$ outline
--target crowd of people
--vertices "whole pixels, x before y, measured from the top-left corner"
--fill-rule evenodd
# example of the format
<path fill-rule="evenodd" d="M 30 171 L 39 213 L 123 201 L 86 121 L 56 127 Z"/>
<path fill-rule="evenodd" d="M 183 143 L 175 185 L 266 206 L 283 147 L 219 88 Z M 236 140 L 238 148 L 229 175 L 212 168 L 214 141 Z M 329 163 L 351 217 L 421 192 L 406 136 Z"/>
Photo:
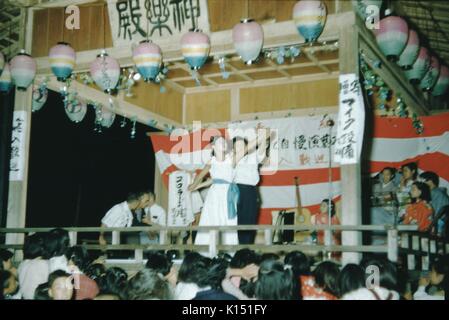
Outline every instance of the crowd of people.
<path fill-rule="evenodd" d="M 390 224 L 399 223 L 411 225 L 417 225 L 419 231 L 424 232 L 428 232 L 441 237 L 445 237 L 449 236 L 448 228 L 449 210 L 449 197 L 446 189 L 439 186 L 440 180 L 439 176 L 435 172 L 429 171 L 425 171 L 418 175 L 418 165 L 414 162 L 403 164 L 399 174 L 395 168 L 389 167 L 384 168 L 378 176 L 378 180 L 373 187 L 373 197 L 376 201 L 371 211 L 371 224 Z"/>
<path fill-rule="evenodd" d="M 145 266 L 135 273 L 130 274 L 118 267 L 108 267 L 80 245 L 70 247 L 68 232 L 62 229 L 55 229 L 47 233 L 36 233 L 26 237 L 23 251 L 24 257 L 16 269 L 12 261 L 13 253 L 2 249 L 0 257 L 0 282 L 2 286 L 0 293 L 0 299 L 69 300 L 339 300 L 397 300 L 402 299 L 413 300 L 443 300 L 449 297 L 449 255 L 439 256 L 434 259 L 428 274 L 423 274 L 419 281 L 411 281 L 407 274 L 397 266 L 384 258 L 375 256 L 367 257 L 359 264 L 348 264 L 341 268 L 337 263 L 330 261 L 314 263 L 312 258 L 299 251 L 290 252 L 284 255 L 272 253 L 260 254 L 249 249 L 241 249 L 232 256 L 224 254 L 211 258 L 204 256 L 197 252 L 186 252 L 180 264 L 175 262 L 170 254 L 160 251 L 148 252 Z"/>

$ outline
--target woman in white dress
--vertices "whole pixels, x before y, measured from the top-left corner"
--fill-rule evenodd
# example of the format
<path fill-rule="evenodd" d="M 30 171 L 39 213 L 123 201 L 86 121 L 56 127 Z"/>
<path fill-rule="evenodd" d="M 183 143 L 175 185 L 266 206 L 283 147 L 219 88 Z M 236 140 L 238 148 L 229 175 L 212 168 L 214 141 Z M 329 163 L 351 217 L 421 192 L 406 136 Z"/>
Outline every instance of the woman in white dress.
<path fill-rule="evenodd" d="M 212 158 L 200 174 L 195 179 L 193 183 L 189 186 L 189 190 L 192 191 L 211 186 L 207 194 L 202 210 L 199 226 L 233 226 L 237 225 L 236 205 L 239 194 L 235 192 L 237 186 L 233 183 L 235 172 L 233 165 L 231 149 L 228 142 L 222 137 L 216 137 L 212 142 Z M 227 245 L 233 245 L 238 244 L 238 238 L 236 230 L 227 232 L 221 232 L 220 243 Z M 197 232 L 195 243 L 197 245 L 207 245 L 210 243 L 209 232 L 205 231 Z M 208 171 L 210 173 L 211 179 L 201 182 Z"/>
<path fill-rule="evenodd" d="M 199 175 L 195 179 L 193 183 L 189 186 L 189 191 L 192 191 L 211 186 L 208 192 L 204 203 L 200 220 L 199 226 L 235 226 L 238 224 L 237 217 L 237 206 L 239 190 L 237 185 L 234 181 L 236 172 L 235 168 L 236 165 L 249 151 L 234 154 L 230 143 L 222 137 L 214 137 L 211 142 L 212 148 L 212 158 Z M 235 245 L 239 244 L 237 231 L 224 231 L 220 233 L 219 242 L 224 245 Z M 205 231 L 201 231 L 196 234 L 195 245 L 208 245 L 210 242 L 209 232 Z M 248 150 L 255 150 L 259 140 L 257 138 L 248 143 Z M 203 182 L 202 181 L 209 171 L 211 178 Z M 269 129 L 265 129 L 263 140 L 267 138 Z M 261 129 L 260 124 L 255 130 Z"/>

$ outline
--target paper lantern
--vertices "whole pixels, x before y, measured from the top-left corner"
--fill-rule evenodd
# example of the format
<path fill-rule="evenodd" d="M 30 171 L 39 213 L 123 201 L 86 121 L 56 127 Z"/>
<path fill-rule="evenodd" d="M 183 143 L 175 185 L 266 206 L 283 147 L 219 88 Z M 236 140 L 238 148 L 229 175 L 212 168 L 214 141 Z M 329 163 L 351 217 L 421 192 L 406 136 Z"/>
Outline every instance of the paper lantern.
<path fill-rule="evenodd" d="M 146 82 L 154 80 L 158 74 L 159 74 L 162 62 L 162 52 L 159 46 L 155 44 L 148 40 L 143 40 L 133 51 L 133 60 L 136 66 L 138 71 Z"/>
<path fill-rule="evenodd" d="M 326 22 L 327 14 L 327 10 L 325 5 L 323 1 L 313 0 L 302 0 L 297 2 L 293 9 L 293 19 L 300 35 L 304 38 L 306 42 L 311 42 L 316 41 L 322 32 L 324 28 Z"/>
<path fill-rule="evenodd" d="M 0 51 L 0 76 L 2 72 L 5 64 L 5 60 L 4 56 Z"/>
<path fill-rule="evenodd" d="M 209 36 L 197 29 L 194 29 L 183 35 L 181 39 L 181 49 L 185 60 L 190 66 L 192 70 L 197 70 L 201 68 L 207 60 L 210 50 L 210 41 Z"/>
<path fill-rule="evenodd" d="M 249 65 L 253 63 L 259 56 L 262 49 L 264 40 L 264 36 L 262 27 L 251 19 L 242 19 L 240 23 L 234 26 L 232 33 L 233 40 L 234 46 L 237 52 L 245 63 Z"/>
<path fill-rule="evenodd" d="M 436 56 L 432 56 L 430 60 L 430 66 L 420 83 L 420 88 L 424 91 L 430 91 L 436 83 L 438 79 L 440 71 L 440 63 L 437 57 Z"/>
<path fill-rule="evenodd" d="M 408 41 L 406 46 L 404 50 L 400 56 L 398 61 L 397 64 L 404 69 L 407 70 L 411 69 L 413 64 L 416 60 L 418 56 L 420 48 L 419 36 L 415 30 L 410 29 L 409 34 Z"/>
<path fill-rule="evenodd" d="M 440 68 L 440 72 L 439 77 L 435 85 L 432 90 L 432 94 L 433 96 L 437 96 L 444 95 L 446 92 L 449 86 L 449 69 L 446 65 L 441 65 Z"/>
<path fill-rule="evenodd" d="M 12 59 L 10 63 L 10 68 L 11 76 L 18 90 L 22 91 L 26 91 L 26 90 L 33 81 L 36 74 L 37 65 L 34 59 L 30 55 L 26 54 L 24 50 L 20 50 L 22 51 Z"/>
<path fill-rule="evenodd" d="M 32 111 L 35 112 L 40 110 L 43 106 L 47 100 L 48 96 L 48 89 L 44 87 L 36 87 L 38 88 L 33 88 L 32 99 Z"/>
<path fill-rule="evenodd" d="M 50 49 L 49 54 L 49 60 L 52 71 L 59 81 L 65 82 L 71 75 L 76 63 L 76 54 L 74 49 L 67 43 L 62 42 L 58 42 L 58 44 Z"/>
<path fill-rule="evenodd" d="M 73 122 L 77 123 L 81 122 L 84 118 L 87 112 L 87 107 L 86 103 L 77 99 L 67 103 L 65 107 L 65 111 L 69 119 Z"/>
<path fill-rule="evenodd" d="M 397 16 L 388 16 L 379 21 L 379 30 L 376 31 L 376 40 L 378 45 L 380 49 L 384 54 L 390 61 L 396 61 L 401 54 L 405 48 L 407 44 L 409 34 L 409 30 L 407 22 L 403 19 Z"/>
<path fill-rule="evenodd" d="M 5 63 L 3 70 L 0 76 L 0 92 L 4 92 L 5 93 L 9 91 L 11 89 L 12 85 L 12 80 L 11 76 L 9 63 Z"/>
<path fill-rule="evenodd" d="M 103 50 L 102 53 L 97 56 L 96 60 L 93 61 L 90 66 L 90 71 L 92 78 L 99 87 L 105 92 L 111 94 L 115 89 L 119 81 L 120 75 L 120 67 L 119 63 L 115 59 L 111 57 Z"/>
<path fill-rule="evenodd" d="M 430 64 L 430 57 L 427 48 L 421 46 L 418 56 L 417 60 L 416 60 L 411 69 L 406 71 L 405 74 L 407 78 L 410 82 L 414 84 L 418 84 L 424 76 L 429 68 Z"/>
<path fill-rule="evenodd" d="M 101 111 L 96 114 L 96 118 L 97 120 L 103 127 L 110 128 L 114 122 L 116 116 L 115 113 L 112 112 L 107 109 L 103 108 Z"/>

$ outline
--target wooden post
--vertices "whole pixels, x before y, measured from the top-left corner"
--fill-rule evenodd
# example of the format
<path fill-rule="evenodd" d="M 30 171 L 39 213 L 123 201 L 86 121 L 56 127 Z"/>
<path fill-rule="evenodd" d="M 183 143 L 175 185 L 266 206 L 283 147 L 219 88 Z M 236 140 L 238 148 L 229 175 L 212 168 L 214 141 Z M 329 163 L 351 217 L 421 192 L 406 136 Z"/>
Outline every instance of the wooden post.
<path fill-rule="evenodd" d="M 112 234 L 112 244 L 115 245 L 119 245 L 120 243 L 120 232 L 118 231 L 113 231 Z"/>
<path fill-rule="evenodd" d="M 77 243 L 77 232 L 75 231 L 70 231 L 69 234 L 70 242 L 70 246 L 75 246 Z"/>
<path fill-rule="evenodd" d="M 398 259 L 398 233 L 397 229 L 389 229 L 388 232 L 388 259 L 392 262 L 397 263 Z"/>
<path fill-rule="evenodd" d="M 267 245 L 268 246 L 273 244 L 273 230 L 271 229 L 268 229 L 264 230 L 265 245 Z"/>
<path fill-rule="evenodd" d="M 14 113 L 14 118 L 18 117 L 18 112 L 23 112 L 26 120 L 21 126 L 24 131 L 23 138 L 23 148 L 20 152 L 23 156 L 18 165 L 22 171 L 22 177 L 16 181 L 10 181 L 9 184 L 8 205 L 6 225 L 7 228 L 21 228 L 25 227 L 28 174 L 29 149 L 30 143 L 31 121 L 32 93 L 32 85 L 25 91 L 16 90 L 15 96 Z M 6 244 L 23 244 L 24 236 L 23 234 L 7 234 L 6 239 Z M 20 254 L 16 256 L 16 260 L 21 260 L 22 256 Z"/>
<path fill-rule="evenodd" d="M 142 263 L 143 259 L 143 249 L 135 249 L 135 257 L 136 263 Z"/>
<path fill-rule="evenodd" d="M 209 232 L 210 236 L 209 251 L 209 256 L 212 258 L 216 256 L 217 254 L 218 235 L 218 231 L 216 230 L 210 230 Z"/>
<path fill-rule="evenodd" d="M 342 215 L 342 225 L 360 225 L 362 221 L 362 202 L 361 191 L 362 187 L 361 180 L 361 169 L 360 164 L 353 164 L 349 165 L 340 165 L 342 194 L 342 205 L 341 209 Z M 340 74 L 354 74 L 359 75 L 358 54 L 358 48 L 359 40 L 356 25 L 355 12 L 348 15 L 346 20 L 341 22 L 339 26 L 340 70 Z M 342 246 L 358 246 L 362 245 L 362 238 L 360 233 L 355 231 L 342 231 Z M 359 263 L 361 259 L 361 254 L 353 252 L 343 252 L 342 257 L 342 266 L 351 263 Z"/>

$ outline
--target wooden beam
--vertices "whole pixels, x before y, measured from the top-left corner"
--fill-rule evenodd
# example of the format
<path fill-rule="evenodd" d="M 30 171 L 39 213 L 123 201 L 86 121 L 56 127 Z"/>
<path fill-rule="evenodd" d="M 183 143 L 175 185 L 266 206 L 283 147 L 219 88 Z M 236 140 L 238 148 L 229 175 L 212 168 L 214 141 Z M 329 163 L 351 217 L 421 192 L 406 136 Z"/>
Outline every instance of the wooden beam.
<path fill-rule="evenodd" d="M 35 8 L 51 8 L 66 7 L 70 5 L 82 5 L 96 2 L 100 2 L 97 0 L 62 0 L 56 1 L 41 0 L 37 1 L 32 1 L 35 3 L 31 5 Z"/>
<path fill-rule="evenodd" d="M 293 76 L 289 79 L 285 78 L 279 78 L 269 79 L 255 80 L 251 83 L 245 81 L 226 84 L 221 84 L 218 88 L 208 87 L 198 87 L 186 88 L 186 94 L 206 92 L 219 91 L 234 88 L 250 88 L 271 86 L 275 85 L 288 84 L 316 81 L 327 79 L 334 79 L 338 78 L 339 72 L 335 71 L 336 72 L 316 74 L 306 75 Z"/>
<path fill-rule="evenodd" d="M 341 205 L 342 219 L 341 224 L 354 225 L 359 225 L 362 221 L 362 197 L 361 168 L 360 163 L 350 165 L 340 165 L 341 179 Z M 355 15 L 349 19 L 343 24 L 339 26 L 340 66 L 340 74 L 352 74 L 359 75 L 359 48 L 358 50 L 359 39 L 358 32 L 356 28 L 356 16 Z M 362 245 L 362 238 L 360 233 L 351 231 L 342 231 L 342 245 L 349 246 L 357 246 Z M 351 263 L 359 263 L 361 259 L 361 254 L 354 252 L 343 252 L 342 257 L 342 266 Z"/>
<path fill-rule="evenodd" d="M 293 21 L 292 20 L 262 26 L 264 31 L 264 48 L 270 48 L 285 45 L 291 45 L 303 43 L 304 39 L 300 36 Z M 232 39 L 232 30 L 225 30 L 227 31 L 214 32 L 210 35 L 212 47 L 210 55 L 213 56 L 233 54 L 235 53 L 234 45 Z M 338 40 L 338 26 L 350 17 L 353 12 L 346 12 L 339 14 L 333 14 L 328 16 L 326 25 L 320 38 L 320 41 L 333 41 Z M 164 62 L 179 61 L 183 60 L 180 46 L 180 42 L 172 38 L 161 39 L 158 43 L 164 53 Z M 133 65 L 131 49 L 130 46 L 122 47 L 107 48 L 107 52 L 113 57 L 117 59 L 122 67 Z M 90 64 L 96 57 L 101 50 L 91 50 L 89 51 L 77 52 L 77 65 L 74 72 L 81 72 L 88 71 Z M 48 57 L 42 57 L 36 59 L 38 66 L 38 74 L 45 75 L 50 75 L 51 73 Z"/>
<path fill-rule="evenodd" d="M 156 120 L 157 122 L 156 128 L 162 130 L 166 129 L 165 125 L 181 127 L 181 124 L 177 122 L 130 103 L 124 100 L 123 97 L 112 97 L 113 107 L 110 106 L 110 96 L 96 89 L 80 83 L 76 81 L 72 81 L 71 86 L 71 90 L 74 90 L 78 93 L 79 97 L 87 101 L 89 100 L 100 103 L 105 108 L 115 113 L 124 117 L 131 118 L 135 117 L 138 122 L 148 126 L 152 120 Z M 59 92 L 63 84 L 57 81 L 54 77 L 50 77 L 50 81 L 48 83 L 48 88 L 54 91 Z M 36 82 L 43 81 L 41 80 Z"/>

